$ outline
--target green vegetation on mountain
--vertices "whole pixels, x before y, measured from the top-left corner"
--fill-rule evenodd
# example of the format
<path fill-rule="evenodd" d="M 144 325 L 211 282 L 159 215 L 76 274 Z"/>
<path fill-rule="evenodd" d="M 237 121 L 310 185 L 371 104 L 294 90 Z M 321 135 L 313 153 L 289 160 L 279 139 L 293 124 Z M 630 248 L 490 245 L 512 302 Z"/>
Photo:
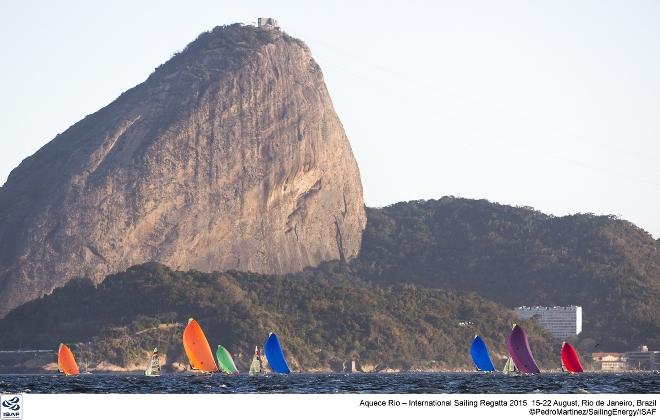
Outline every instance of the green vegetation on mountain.
<path fill-rule="evenodd" d="M 485 201 L 449 198 L 401 203 L 381 209 L 368 209 L 368 222 L 359 256 L 348 265 L 336 261 L 300 273 L 279 276 L 237 272 L 211 273 L 173 271 L 159 264 L 145 264 L 111 276 L 95 288 L 90 280 L 76 279 L 47 296 L 18 307 L 0 322 L 1 348 L 55 348 L 60 341 L 79 343 L 76 351 L 93 364 L 105 361 L 122 366 L 138 365 L 149 349 L 157 345 L 167 356 L 168 363 L 185 361 L 180 340 L 182 328 L 189 317 L 199 319 L 213 345 L 221 343 L 239 355 L 238 364 L 248 362 L 255 344 L 262 344 L 269 331 L 278 331 L 295 369 L 327 368 L 337 361 L 355 358 L 364 364 L 384 368 L 470 368 L 467 346 L 475 333 L 483 335 L 499 361 L 506 353 L 505 340 L 514 317 L 509 308 L 522 305 L 581 305 L 584 309 L 583 332 L 576 341 L 582 356 L 594 350 L 629 350 L 641 344 L 660 348 L 660 243 L 630 223 L 610 216 L 578 215 L 555 218 L 527 208 L 505 206 Z M 541 365 L 547 368 L 557 365 L 558 343 L 528 321 L 532 348 Z"/>
<path fill-rule="evenodd" d="M 405 202 L 379 209 L 368 209 L 368 222 L 359 256 L 352 264 L 353 270 L 362 278 L 379 285 L 414 284 L 425 287 L 470 291 L 509 307 L 528 305 L 583 305 L 583 332 L 580 336 L 585 350 L 629 350 L 641 344 L 647 344 L 655 349 L 660 348 L 660 243 L 631 223 L 613 217 L 583 214 L 561 217 L 549 216 L 529 208 L 505 206 L 483 200 L 474 200 L 446 197 L 439 200 Z"/>
<path fill-rule="evenodd" d="M 193 316 L 202 325 L 212 346 L 222 344 L 234 353 L 241 353 L 237 363 L 247 363 L 256 344 L 262 344 L 270 331 L 277 331 L 294 369 L 327 368 L 337 361 L 356 358 L 363 364 L 385 368 L 471 368 L 468 352 L 469 344 L 475 333 L 481 334 L 491 348 L 497 365 L 502 365 L 506 350 L 506 338 L 515 319 L 511 311 L 470 293 L 423 289 L 414 286 L 368 287 L 340 264 L 326 264 L 319 268 L 293 275 L 281 276 L 232 272 L 212 273 L 174 271 L 151 262 L 108 277 L 95 288 L 89 280 L 77 279 L 49 295 L 18 307 L 0 321 L 1 348 L 56 348 L 59 342 L 82 343 L 73 348 L 81 359 L 93 366 L 103 361 L 123 366 L 143 363 L 149 350 L 158 344 L 169 362 L 179 361 L 185 363 L 180 333 L 188 318 Z M 532 322 L 525 322 L 534 353 L 544 368 L 558 367 L 559 344 Z"/>

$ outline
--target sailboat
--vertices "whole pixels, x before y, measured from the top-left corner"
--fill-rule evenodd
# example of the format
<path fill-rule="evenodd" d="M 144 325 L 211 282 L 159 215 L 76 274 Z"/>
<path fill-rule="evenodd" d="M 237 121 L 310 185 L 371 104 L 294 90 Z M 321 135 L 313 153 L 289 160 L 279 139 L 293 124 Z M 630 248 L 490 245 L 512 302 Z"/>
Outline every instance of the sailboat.
<path fill-rule="evenodd" d="M 80 372 L 80 374 L 85 375 L 90 375 L 93 373 L 89 371 L 89 362 L 83 361 L 81 362 L 82 368 L 82 369 Z"/>
<path fill-rule="evenodd" d="M 190 318 L 186 327 L 183 333 L 183 343 L 184 349 L 189 361 L 192 370 L 196 370 L 203 373 L 208 373 L 217 372 L 218 368 L 216 364 L 208 342 L 200 325 L 194 319 Z"/>
<path fill-rule="evenodd" d="M 63 343 L 61 343 L 58 350 L 58 370 L 62 373 L 67 376 L 74 375 L 78 375 L 80 372 L 74 356 L 71 350 Z"/>
<path fill-rule="evenodd" d="M 268 337 L 264 345 L 264 352 L 267 360 L 272 370 L 276 373 L 287 374 L 292 373 L 285 358 L 277 335 L 273 332 L 271 332 Z"/>
<path fill-rule="evenodd" d="M 260 354 L 258 346 L 255 346 L 255 353 L 249 369 L 249 375 L 252 376 L 258 375 L 262 373 L 263 369 L 261 358 L 261 354 Z"/>
<path fill-rule="evenodd" d="M 160 376 L 161 372 L 159 355 L 157 347 L 155 347 L 149 360 L 147 368 L 145 371 L 145 376 Z"/>
<path fill-rule="evenodd" d="M 475 335 L 470 348 L 470 353 L 477 370 L 482 371 L 491 372 L 496 370 L 491 359 L 488 352 L 488 349 L 483 339 L 479 336 Z"/>
<path fill-rule="evenodd" d="M 576 350 L 570 343 L 564 342 L 562 344 L 561 353 L 562 365 L 564 369 L 570 373 L 582 373 L 583 369 Z"/>
<path fill-rule="evenodd" d="M 506 362 L 503 368 L 502 372 L 509 375 L 518 374 L 519 372 L 514 363 L 511 357 L 508 357 Z"/>
<path fill-rule="evenodd" d="M 511 334 L 509 336 L 507 345 L 509 353 L 515 365 L 520 372 L 533 374 L 540 373 L 540 371 L 531 353 L 526 333 L 521 327 L 514 323 Z"/>
<path fill-rule="evenodd" d="M 218 345 L 216 352 L 216 357 L 220 368 L 224 373 L 231 374 L 239 374 L 239 370 L 236 367 L 232 357 L 228 350 L 221 345 Z"/>

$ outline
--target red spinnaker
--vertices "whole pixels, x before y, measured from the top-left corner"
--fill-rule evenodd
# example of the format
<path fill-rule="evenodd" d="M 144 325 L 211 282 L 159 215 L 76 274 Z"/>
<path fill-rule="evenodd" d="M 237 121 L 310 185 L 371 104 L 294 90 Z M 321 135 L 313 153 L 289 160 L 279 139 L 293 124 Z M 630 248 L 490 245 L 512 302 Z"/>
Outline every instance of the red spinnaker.
<path fill-rule="evenodd" d="M 579 357 L 574 347 L 569 343 L 564 342 L 561 349 L 561 356 L 562 362 L 565 368 L 568 372 L 575 373 L 579 373 L 583 372 L 583 368 L 579 359 Z"/>

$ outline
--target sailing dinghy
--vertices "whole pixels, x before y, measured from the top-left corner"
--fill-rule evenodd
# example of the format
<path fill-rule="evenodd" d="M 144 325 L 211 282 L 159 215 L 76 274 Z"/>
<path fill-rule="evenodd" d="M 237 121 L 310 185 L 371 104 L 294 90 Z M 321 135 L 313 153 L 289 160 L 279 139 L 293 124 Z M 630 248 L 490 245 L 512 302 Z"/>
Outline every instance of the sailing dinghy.
<path fill-rule="evenodd" d="M 520 372 L 532 374 L 541 373 L 531 353 L 526 333 L 521 327 L 514 323 L 511 334 L 509 336 L 507 345 L 509 353 L 515 365 Z"/>
<path fill-rule="evenodd" d="M 77 375 L 80 373 L 79 368 L 72 352 L 65 344 L 61 343 L 58 350 L 58 370 L 62 373 L 67 376 L 73 375 Z"/>
<path fill-rule="evenodd" d="M 145 375 L 154 377 L 156 376 L 160 376 L 161 372 L 160 363 L 159 353 L 157 348 L 154 348 L 153 352 L 149 360 L 147 368 L 145 371 Z"/>
<path fill-rule="evenodd" d="M 186 327 L 183 333 L 183 343 L 184 349 L 192 369 L 205 373 L 217 372 L 218 368 L 216 364 L 208 342 L 199 324 L 194 319 L 190 318 Z"/>
<path fill-rule="evenodd" d="M 508 357 L 502 371 L 503 373 L 509 375 L 513 375 L 518 374 L 518 370 L 515 365 L 511 357 Z"/>
<path fill-rule="evenodd" d="M 477 370 L 481 371 L 490 372 L 495 371 L 495 368 L 491 359 L 488 352 L 488 349 L 483 339 L 479 336 L 475 335 L 470 348 L 470 353 Z"/>
<path fill-rule="evenodd" d="M 276 373 L 287 374 L 292 373 L 285 358 L 277 335 L 273 332 L 271 332 L 264 345 L 264 352 L 267 360 L 272 370 Z"/>
<path fill-rule="evenodd" d="M 216 353 L 216 357 L 220 368 L 224 373 L 231 374 L 239 374 L 239 370 L 236 368 L 235 364 L 231 355 L 227 349 L 221 345 L 218 345 Z"/>
<path fill-rule="evenodd" d="M 566 370 L 570 373 L 582 373 L 583 369 L 576 350 L 570 343 L 563 342 L 561 350 L 561 354 L 562 364 Z"/>
<path fill-rule="evenodd" d="M 249 373 L 250 376 L 253 376 L 261 374 L 263 369 L 261 358 L 261 354 L 260 354 L 258 346 L 255 346 L 255 353 L 252 361 L 250 366 Z"/>

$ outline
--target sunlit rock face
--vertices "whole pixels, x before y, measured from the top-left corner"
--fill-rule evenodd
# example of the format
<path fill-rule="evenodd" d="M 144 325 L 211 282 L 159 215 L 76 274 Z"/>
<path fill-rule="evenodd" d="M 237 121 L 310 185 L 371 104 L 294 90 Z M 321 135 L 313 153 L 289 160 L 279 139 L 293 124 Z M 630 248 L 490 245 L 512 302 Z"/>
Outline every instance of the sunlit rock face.
<path fill-rule="evenodd" d="M 359 171 L 344 130 L 334 110 L 320 70 L 304 43 L 279 31 L 234 25 L 208 31 L 156 70 L 145 82 L 127 91 L 108 106 L 76 123 L 14 169 L 0 192 L 0 316 L 19 304 L 46 294 L 74 277 L 85 276 L 99 282 L 103 276 L 142 262 L 157 261 L 177 269 L 218 270 L 232 269 L 266 273 L 288 273 L 332 259 L 352 259 L 358 252 L 366 220 Z"/>

